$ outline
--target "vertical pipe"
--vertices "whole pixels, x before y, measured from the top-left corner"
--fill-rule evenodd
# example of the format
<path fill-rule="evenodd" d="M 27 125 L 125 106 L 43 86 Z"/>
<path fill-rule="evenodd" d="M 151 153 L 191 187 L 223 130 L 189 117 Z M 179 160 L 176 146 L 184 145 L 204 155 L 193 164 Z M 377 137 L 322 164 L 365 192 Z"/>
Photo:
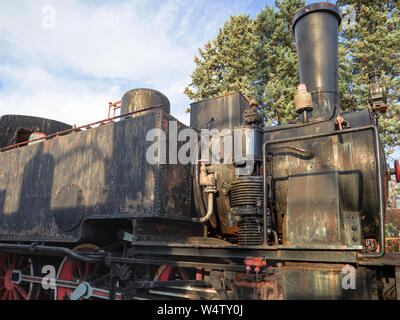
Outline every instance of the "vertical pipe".
<path fill-rule="evenodd" d="M 335 6 L 329 3 L 314 3 L 300 10 L 295 16 L 293 20 L 293 29 L 295 34 L 298 56 L 300 82 L 306 84 L 308 91 L 311 92 L 313 103 L 313 111 L 309 115 L 315 117 L 322 117 L 331 116 L 335 108 L 339 107 L 338 84 L 338 29 L 341 22 L 341 14 L 339 9 Z"/>

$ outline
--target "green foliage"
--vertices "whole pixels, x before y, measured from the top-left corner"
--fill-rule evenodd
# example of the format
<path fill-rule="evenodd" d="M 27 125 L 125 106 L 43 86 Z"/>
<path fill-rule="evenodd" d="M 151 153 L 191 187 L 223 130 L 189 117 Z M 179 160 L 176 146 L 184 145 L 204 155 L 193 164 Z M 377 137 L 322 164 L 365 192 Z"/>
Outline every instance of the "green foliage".
<path fill-rule="evenodd" d="M 232 16 L 219 31 L 216 40 L 207 42 L 204 49 L 199 49 L 199 57 L 196 56 L 194 60 L 196 67 L 192 75 L 192 81 L 186 89 L 185 94 L 195 101 L 201 100 L 236 91 L 240 91 L 249 98 L 253 97 L 259 102 L 268 124 L 282 124 L 295 117 L 293 100 L 299 82 L 297 67 L 297 54 L 293 34 L 291 30 L 291 22 L 294 14 L 304 4 L 304 0 L 284 0 L 275 4 L 280 9 L 276 11 L 269 7 L 262 10 L 256 19 L 252 19 L 247 15 Z"/>
<path fill-rule="evenodd" d="M 236 17 L 232 16 L 219 31 L 217 38 L 212 41 L 208 41 L 203 49 L 199 49 L 200 57 L 195 57 L 196 68 L 192 75 L 192 82 L 190 85 L 193 89 L 186 88 L 185 93 L 192 99 L 196 101 L 236 91 L 241 91 L 244 95 L 249 96 L 254 95 L 257 99 L 261 99 L 262 91 L 257 87 L 258 61 L 264 58 L 264 54 L 259 51 L 257 56 L 255 45 L 260 42 L 259 35 L 255 31 L 255 22 L 247 15 L 240 15 Z"/>
<path fill-rule="evenodd" d="M 289 120 L 295 118 L 294 97 L 297 91 L 297 86 L 299 83 L 297 60 L 297 52 L 295 44 L 295 40 L 291 25 L 294 14 L 304 5 L 304 1 L 300 0 L 286 0 L 281 2 L 276 1 L 277 11 L 270 8 L 263 9 L 258 15 L 257 20 L 257 33 L 260 34 L 261 41 L 258 45 L 258 50 L 267 53 L 265 62 L 264 70 L 269 72 L 266 77 L 261 71 L 260 78 L 260 84 L 264 89 L 263 101 L 264 113 L 268 125 L 275 124 L 284 124 Z"/>
<path fill-rule="evenodd" d="M 268 124 L 285 124 L 296 116 L 294 109 L 294 98 L 299 82 L 296 45 L 291 25 L 294 14 L 305 5 L 304 0 L 284 0 L 276 3 L 277 11 L 270 7 L 262 9 L 255 20 L 246 15 L 232 16 L 220 30 L 216 40 L 209 41 L 203 49 L 199 49 L 199 57 L 195 57 L 196 67 L 192 75 L 192 80 L 185 92 L 190 98 L 196 101 L 239 90 L 248 97 L 255 97 L 258 101 Z M 380 69 L 388 91 L 390 109 L 380 119 L 382 138 L 390 154 L 398 143 L 398 136 L 400 129 L 400 1 L 356 0 L 338 0 L 337 5 L 342 9 L 351 6 L 355 11 L 356 22 L 353 27 L 341 29 L 339 43 L 339 87 L 342 108 L 346 111 L 362 110 L 368 107 L 368 93 L 369 85 L 368 72 L 374 68 Z"/>
<path fill-rule="evenodd" d="M 382 139 L 390 154 L 398 143 L 398 134 L 400 130 L 400 25 L 400 1 L 380 1 L 340 0 L 335 4 L 343 9 L 348 8 L 354 8 L 356 20 L 354 26 L 346 28 L 342 27 L 340 35 L 340 73 L 339 85 L 341 97 L 341 105 L 344 110 L 360 110 L 368 107 L 368 94 L 369 84 L 368 73 L 375 68 L 382 72 L 382 78 L 387 86 L 390 107 L 387 113 L 382 116 L 379 121 L 382 134 Z"/>
<path fill-rule="evenodd" d="M 398 227 L 392 223 L 388 223 L 386 224 L 385 225 L 385 237 L 388 238 L 396 238 L 400 236 L 400 231 Z"/>

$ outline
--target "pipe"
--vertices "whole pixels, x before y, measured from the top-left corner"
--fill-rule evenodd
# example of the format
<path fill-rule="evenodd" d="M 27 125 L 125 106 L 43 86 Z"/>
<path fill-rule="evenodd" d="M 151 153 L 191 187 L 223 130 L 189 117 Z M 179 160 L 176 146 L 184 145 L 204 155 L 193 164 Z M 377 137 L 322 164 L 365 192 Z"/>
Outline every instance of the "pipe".
<path fill-rule="evenodd" d="M 312 139 L 332 136 L 371 130 L 374 132 L 375 140 L 375 148 L 376 152 L 375 155 L 378 172 L 378 187 L 379 211 L 378 215 L 380 224 L 379 229 L 379 240 L 380 242 L 379 251 L 370 253 L 359 253 L 358 256 L 360 259 L 371 258 L 381 258 L 385 253 L 385 210 L 384 199 L 383 176 L 383 169 L 380 154 L 381 146 L 379 138 L 379 132 L 377 127 L 373 125 L 331 132 L 290 138 L 266 141 L 263 146 L 263 163 L 264 171 L 263 169 L 264 189 L 263 193 L 264 195 L 264 204 L 267 196 L 267 187 L 265 182 L 267 178 L 267 170 L 265 170 L 267 161 L 266 156 L 266 150 L 270 145 L 277 144 L 307 140 Z M 264 221 L 267 217 L 267 209 L 265 205 L 264 206 Z M 266 238 L 266 231 L 263 236 Z"/>
<path fill-rule="evenodd" d="M 201 186 L 199 182 L 199 167 L 201 166 L 197 162 L 194 166 L 194 183 L 193 188 L 194 194 L 194 198 L 196 210 L 200 211 L 200 215 L 205 217 L 206 213 L 205 204 L 203 198 L 201 187 Z M 198 148 L 197 145 L 196 148 Z"/>
<path fill-rule="evenodd" d="M 334 108 L 339 106 L 338 83 L 338 30 L 342 19 L 340 11 L 336 6 L 328 3 L 315 3 L 305 7 L 296 13 L 293 20 L 293 30 L 295 34 L 299 65 L 300 83 L 306 84 L 308 91 L 311 93 L 313 102 L 313 111 L 307 114 L 310 116 L 317 117 L 328 117 Z"/>
<path fill-rule="evenodd" d="M 87 263 L 93 263 L 98 262 L 104 260 L 101 258 L 97 258 L 85 256 L 78 253 L 68 248 L 62 247 L 56 247 L 40 245 L 36 243 L 33 243 L 29 245 L 0 243 L 0 251 L 3 250 L 17 251 L 28 252 L 35 254 L 52 254 L 56 256 L 67 256 L 73 260 L 79 261 Z"/>
<path fill-rule="evenodd" d="M 214 201 L 213 194 L 214 193 L 210 192 L 208 194 L 208 209 L 206 215 L 207 216 L 202 217 L 200 220 L 201 223 L 205 223 L 210 219 L 212 215 L 214 210 L 213 209 L 213 205 Z"/>

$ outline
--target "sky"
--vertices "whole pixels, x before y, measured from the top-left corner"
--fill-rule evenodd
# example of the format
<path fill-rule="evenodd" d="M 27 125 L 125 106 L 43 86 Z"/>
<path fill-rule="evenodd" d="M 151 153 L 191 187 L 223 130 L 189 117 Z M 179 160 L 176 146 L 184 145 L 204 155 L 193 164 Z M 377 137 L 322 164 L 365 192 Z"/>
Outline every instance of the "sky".
<path fill-rule="evenodd" d="M 107 118 L 108 103 L 120 100 L 124 93 L 135 88 L 152 88 L 165 94 L 171 102 L 171 114 L 183 122 L 189 125 L 189 116 L 185 111 L 192 101 L 183 94 L 185 88 L 190 82 L 190 77 L 195 67 L 193 60 L 198 51 L 207 41 L 215 38 L 219 29 L 231 15 L 248 14 L 253 18 L 266 6 L 274 6 L 274 0 L 124 0 L 109 1 L 103 0 L 0 0 L 0 116 L 7 114 L 19 114 L 43 117 L 72 124 L 81 125 Z"/>

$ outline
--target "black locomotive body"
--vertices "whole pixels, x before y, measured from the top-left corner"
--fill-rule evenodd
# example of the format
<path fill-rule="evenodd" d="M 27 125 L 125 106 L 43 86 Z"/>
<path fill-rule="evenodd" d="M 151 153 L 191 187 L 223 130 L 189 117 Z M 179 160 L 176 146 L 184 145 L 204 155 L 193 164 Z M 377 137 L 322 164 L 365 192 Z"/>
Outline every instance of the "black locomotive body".
<path fill-rule="evenodd" d="M 148 217 L 186 221 L 191 221 L 191 189 L 178 183 L 177 176 L 184 181 L 191 181 L 191 167 L 178 164 L 174 165 L 151 164 L 146 161 L 146 154 L 149 144 L 146 140 L 146 134 L 151 129 L 158 128 L 168 130 L 169 121 L 173 118 L 162 110 L 156 110 L 139 117 L 132 118 L 80 132 L 76 132 L 38 143 L 2 153 L 1 161 L 3 170 L 1 185 L 3 209 L 0 234 L 2 239 L 16 241 L 78 242 L 96 240 L 99 231 L 90 224 L 100 220 L 128 220 Z M 15 163 L 20 170 L 5 170 L 10 163 Z M 113 222 L 105 222 L 108 226 L 111 235 Z M 179 122 L 181 128 L 186 127 Z"/>
<path fill-rule="evenodd" d="M 295 103 L 300 118 L 284 126 L 264 127 L 264 121 L 257 112 L 257 104 L 236 93 L 192 104 L 190 128 L 169 115 L 169 100 L 157 91 L 146 89 L 130 90 L 122 99 L 121 116 L 78 128 L 50 120 L 20 116 L 3 116 L 0 120 L 1 142 L 0 165 L 0 262 L 3 285 L 0 294 L 5 299 L 35 299 L 43 276 L 40 272 L 44 266 L 55 266 L 58 270 L 51 292 L 56 299 L 82 299 L 95 297 L 105 299 L 189 298 L 196 299 L 360 299 L 400 298 L 399 255 L 385 253 L 385 211 L 390 173 L 399 175 L 398 167 L 391 173 L 386 164 L 384 149 L 380 141 L 375 106 L 382 107 L 376 98 L 371 108 L 357 112 L 343 112 L 340 107 L 337 80 L 337 41 L 341 15 L 337 8 L 327 3 L 317 3 L 304 8 L 295 16 L 293 25 L 297 41 L 301 83 Z M 206 143 L 200 144 L 204 132 L 210 135 Z M 240 152 L 224 153 L 229 145 Z M 177 154 L 191 161 L 178 161 Z M 192 137 L 197 143 L 189 144 Z"/>

